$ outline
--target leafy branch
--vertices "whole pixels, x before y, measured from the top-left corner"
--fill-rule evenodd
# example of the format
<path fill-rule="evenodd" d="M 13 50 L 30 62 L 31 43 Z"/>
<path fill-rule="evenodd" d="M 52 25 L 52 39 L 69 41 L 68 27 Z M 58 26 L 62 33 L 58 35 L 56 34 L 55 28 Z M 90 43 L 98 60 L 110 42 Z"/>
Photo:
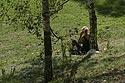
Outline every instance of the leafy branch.
<path fill-rule="evenodd" d="M 50 16 L 51 16 L 57 13 L 61 10 L 63 9 L 64 4 L 65 4 L 69 1 L 71 0 L 64 0 L 63 2 L 59 0 L 58 2 L 58 0 L 54 1 L 53 0 L 49 3 L 51 3 L 50 6 Z"/>
<path fill-rule="evenodd" d="M 6 24 L 13 25 L 21 25 L 22 30 L 23 29 L 27 29 L 29 32 L 30 33 L 37 36 L 39 38 L 41 38 L 41 33 L 42 35 L 41 31 L 42 23 L 41 8 L 41 5 L 38 4 L 40 1 L 35 0 L 37 1 L 33 4 L 37 5 L 33 8 L 38 10 L 35 10 L 35 15 L 34 13 L 31 6 L 30 0 L 12 0 L 14 1 L 7 0 L 7 2 L 6 0 L 7 4 L 4 4 L 5 1 L 3 1 L 0 3 L 1 7 L 1 11 L 0 16 L 1 21 L 4 21 L 6 19 Z M 64 4 L 65 4 L 70 0 L 49 0 L 50 8 L 50 16 L 52 16 L 57 13 L 61 10 L 63 9 Z M 56 37 L 59 41 L 60 37 L 57 36 L 52 29 L 51 27 L 51 32 L 55 38 Z M 14 11 L 12 15 L 9 15 L 11 11 Z M 5 5 L 6 5 L 9 4 L 7 7 L 7 9 Z M 8 19 L 4 18 L 7 17 Z M 18 30 L 18 27 L 17 28 Z"/>

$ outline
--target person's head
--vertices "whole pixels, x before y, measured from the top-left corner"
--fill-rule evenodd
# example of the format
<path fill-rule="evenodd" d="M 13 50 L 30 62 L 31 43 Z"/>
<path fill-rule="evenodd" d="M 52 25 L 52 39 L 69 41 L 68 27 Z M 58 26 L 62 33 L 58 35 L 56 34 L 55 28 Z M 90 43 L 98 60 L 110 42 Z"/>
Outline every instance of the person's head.
<path fill-rule="evenodd" d="M 84 30 L 84 34 L 89 34 L 89 30 L 87 26 Z"/>
<path fill-rule="evenodd" d="M 82 30 L 83 33 L 84 31 L 86 27 L 87 26 L 83 26 L 81 30 Z"/>

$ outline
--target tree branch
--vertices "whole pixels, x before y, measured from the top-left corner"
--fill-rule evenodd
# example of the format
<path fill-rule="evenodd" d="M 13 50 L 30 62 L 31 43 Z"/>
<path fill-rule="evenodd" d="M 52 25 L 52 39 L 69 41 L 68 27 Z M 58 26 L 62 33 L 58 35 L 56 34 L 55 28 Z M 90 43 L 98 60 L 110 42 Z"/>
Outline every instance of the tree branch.
<path fill-rule="evenodd" d="M 63 9 L 64 4 L 65 4 L 70 0 L 67 0 L 65 1 L 56 8 L 58 9 L 54 9 L 56 10 L 50 12 L 50 16 L 51 16 L 57 13 L 61 10 Z"/>

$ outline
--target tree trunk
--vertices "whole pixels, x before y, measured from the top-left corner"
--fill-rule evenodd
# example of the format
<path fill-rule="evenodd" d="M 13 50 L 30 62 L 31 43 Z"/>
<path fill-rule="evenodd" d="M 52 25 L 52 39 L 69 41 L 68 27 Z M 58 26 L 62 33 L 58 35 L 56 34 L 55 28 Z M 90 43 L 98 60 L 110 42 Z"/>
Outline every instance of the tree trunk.
<path fill-rule="evenodd" d="M 49 4 L 48 0 L 42 0 L 42 12 L 43 20 L 44 34 L 44 41 L 45 55 L 45 59 L 44 57 L 45 62 L 44 75 L 44 77 L 45 83 L 47 83 L 51 81 L 52 81 L 53 76 L 52 63 L 52 48 L 51 39 L 50 24 L 50 15 L 49 8 Z"/>
<path fill-rule="evenodd" d="M 92 0 L 88 0 L 88 8 L 89 12 L 90 26 L 90 48 L 93 49 L 100 50 L 98 49 L 97 38 L 97 20 L 94 8 L 94 1 Z"/>

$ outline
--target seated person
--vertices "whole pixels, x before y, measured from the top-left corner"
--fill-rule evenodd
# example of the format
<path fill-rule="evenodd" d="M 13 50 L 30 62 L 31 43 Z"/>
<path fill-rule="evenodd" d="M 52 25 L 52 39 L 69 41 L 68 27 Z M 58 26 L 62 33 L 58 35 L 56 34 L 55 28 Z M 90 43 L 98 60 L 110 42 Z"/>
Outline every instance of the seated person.
<path fill-rule="evenodd" d="M 88 27 L 84 26 L 82 29 L 82 30 L 80 34 L 80 39 L 79 37 L 78 41 L 74 40 L 72 40 L 72 46 L 71 51 L 75 51 L 73 49 L 75 45 L 77 48 L 76 53 L 79 54 L 85 54 L 90 50 L 89 43 L 89 32 Z M 73 54 L 74 54 L 74 53 L 73 52 Z"/>

